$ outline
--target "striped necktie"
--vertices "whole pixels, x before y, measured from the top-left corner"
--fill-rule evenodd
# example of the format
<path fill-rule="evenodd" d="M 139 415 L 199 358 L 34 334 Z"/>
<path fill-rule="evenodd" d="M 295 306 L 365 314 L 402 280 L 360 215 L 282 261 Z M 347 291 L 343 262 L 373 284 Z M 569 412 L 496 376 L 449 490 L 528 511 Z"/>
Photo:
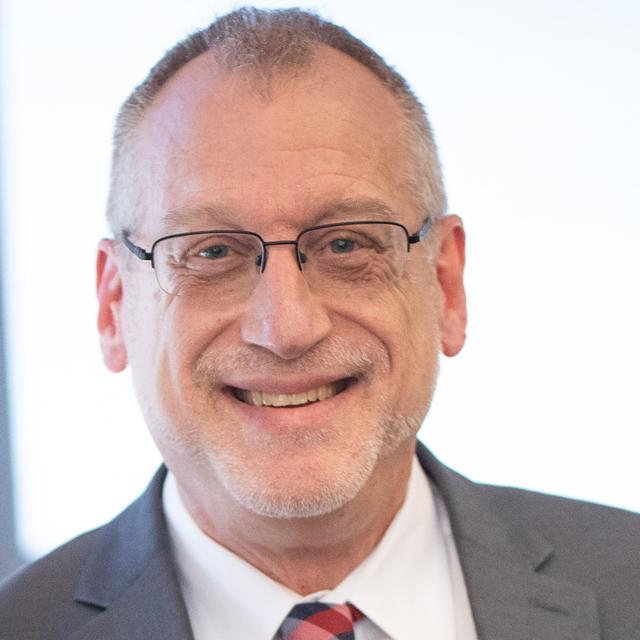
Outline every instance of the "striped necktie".
<path fill-rule="evenodd" d="M 353 623 L 363 617 L 362 613 L 351 604 L 332 604 L 320 602 L 306 602 L 293 607 L 279 629 L 280 637 L 284 640 L 354 640 Z"/>

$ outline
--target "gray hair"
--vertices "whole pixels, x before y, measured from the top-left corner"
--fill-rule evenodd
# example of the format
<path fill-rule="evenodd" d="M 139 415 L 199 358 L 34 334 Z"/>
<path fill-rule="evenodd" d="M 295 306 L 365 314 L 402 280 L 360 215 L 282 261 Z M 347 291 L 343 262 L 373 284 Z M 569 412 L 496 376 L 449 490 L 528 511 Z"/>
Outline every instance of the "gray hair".
<path fill-rule="evenodd" d="M 111 230 L 116 237 L 136 219 L 136 212 L 143 204 L 142 188 L 136 184 L 133 154 L 136 131 L 147 110 L 165 84 L 186 64 L 203 53 L 213 50 L 218 65 L 227 72 L 243 69 L 252 70 L 266 80 L 281 72 L 303 68 L 310 63 L 319 45 L 323 44 L 342 52 L 369 69 L 395 97 L 405 116 L 406 138 L 405 142 L 411 158 L 405 177 L 414 190 L 416 205 L 425 210 L 425 215 L 440 216 L 446 211 L 446 200 L 439 161 L 432 131 L 424 109 L 402 76 L 392 68 L 374 51 L 343 28 L 324 20 L 312 13 L 298 9 L 267 10 L 246 7 L 231 12 L 185 38 L 166 53 L 122 105 L 116 120 L 113 143 L 112 169 L 107 214 Z"/>

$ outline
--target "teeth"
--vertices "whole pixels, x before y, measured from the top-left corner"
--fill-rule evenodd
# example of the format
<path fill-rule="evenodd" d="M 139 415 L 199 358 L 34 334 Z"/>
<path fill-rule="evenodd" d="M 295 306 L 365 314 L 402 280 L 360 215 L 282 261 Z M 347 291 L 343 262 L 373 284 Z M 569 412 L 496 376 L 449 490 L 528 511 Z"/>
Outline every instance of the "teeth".
<path fill-rule="evenodd" d="M 339 382 L 326 384 L 314 389 L 309 390 L 305 392 L 293 394 L 275 394 L 252 390 L 235 389 L 235 393 L 236 397 L 246 403 L 255 406 L 271 406 L 275 407 L 298 406 L 317 401 L 329 399 L 345 388 L 346 383 L 343 381 Z"/>

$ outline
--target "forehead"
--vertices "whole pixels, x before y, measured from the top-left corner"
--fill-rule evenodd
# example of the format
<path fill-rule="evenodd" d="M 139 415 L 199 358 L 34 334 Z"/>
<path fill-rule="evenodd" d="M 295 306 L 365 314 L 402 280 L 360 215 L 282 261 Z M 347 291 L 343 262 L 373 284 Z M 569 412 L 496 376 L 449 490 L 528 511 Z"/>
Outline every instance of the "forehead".
<path fill-rule="evenodd" d="M 389 209 L 406 213 L 411 200 L 405 180 L 404 119 L 396 99 L 369 70 L 340 52 L 324 46 L 308 66 L 279 75 L 267 84 L 253 71 L 223 72 L 218 68 L 212 53 L 204 54 L 184 66 L 159 93 L 138 130 L 136 156 L 137 170 L 145 204 L 145 224 L 167 232 L 166 221 L 179 219 L 175 212 L 194 212 L 190 227 L 208 222 L 196 218 L 209 215 L 219 218 L 227 212 L 231 222 L 260 231 L 260 224 L 299 227 L 309 222 L 310 217 L 321 217 L 327 202 L 376 200 L 385 203 Z"/>

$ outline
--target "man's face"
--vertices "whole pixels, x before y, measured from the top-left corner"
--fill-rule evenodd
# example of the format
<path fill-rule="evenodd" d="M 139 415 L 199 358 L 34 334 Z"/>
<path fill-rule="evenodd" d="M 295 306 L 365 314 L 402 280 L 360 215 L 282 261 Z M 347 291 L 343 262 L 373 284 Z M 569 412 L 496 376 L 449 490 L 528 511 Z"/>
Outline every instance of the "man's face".
<path fill-rule="evenodd" d="M 113 314 L 112 326 L 102 333 L 106 363 L 115 371 L 130 363 L 143 412 L 162 455 L 183 488 L 202 495 L 218 489 L 252 512 L 281 517 L 309 516 L 330 512 L 350 501 L 366 484 L 375 485 L 379 468 L 392 458 L 410 459 L 415 434 L 430 403 L 443 327 L 446 334 L 446 297 L 437 275 L 442 267 L 430 267 L 424 242 L 412 247 L 403 277 L 370 289 L 335 294 L 311 290 L 297 266 L 291 246 L 271 247 L 266 269 L 252 293 L 229 302 L 203 291 L 199 296 L 171 296 L 160 290 L 149 264 L 139 262 L 120 247 L 105 258 L 102 281 L 109 272 L 121 285 L 121 299 L 101 301 Z M 206 54 L 187 64 L 165 87 L 147 113 L 139 132 L 135 158 L 146 205 L 131 240 L 148 249 L 157 236 L 209 229 L 252 230 L 268 240 L 291 240 L 306 226 L 361 219 L 396 220 L 413 232 L 421 227 L 425 213 L 416 209 L 406 180 L 408 159 L 402 145 L 402 118 L 394 99 L 372 74 L 342 54 L 327 48 L 313 67 L 275 81 L 267 96 L 254 91 L 250 74 L 225 75 L 217 70 Z M 305 393 L 327 398 L 298 405 Z"/>

